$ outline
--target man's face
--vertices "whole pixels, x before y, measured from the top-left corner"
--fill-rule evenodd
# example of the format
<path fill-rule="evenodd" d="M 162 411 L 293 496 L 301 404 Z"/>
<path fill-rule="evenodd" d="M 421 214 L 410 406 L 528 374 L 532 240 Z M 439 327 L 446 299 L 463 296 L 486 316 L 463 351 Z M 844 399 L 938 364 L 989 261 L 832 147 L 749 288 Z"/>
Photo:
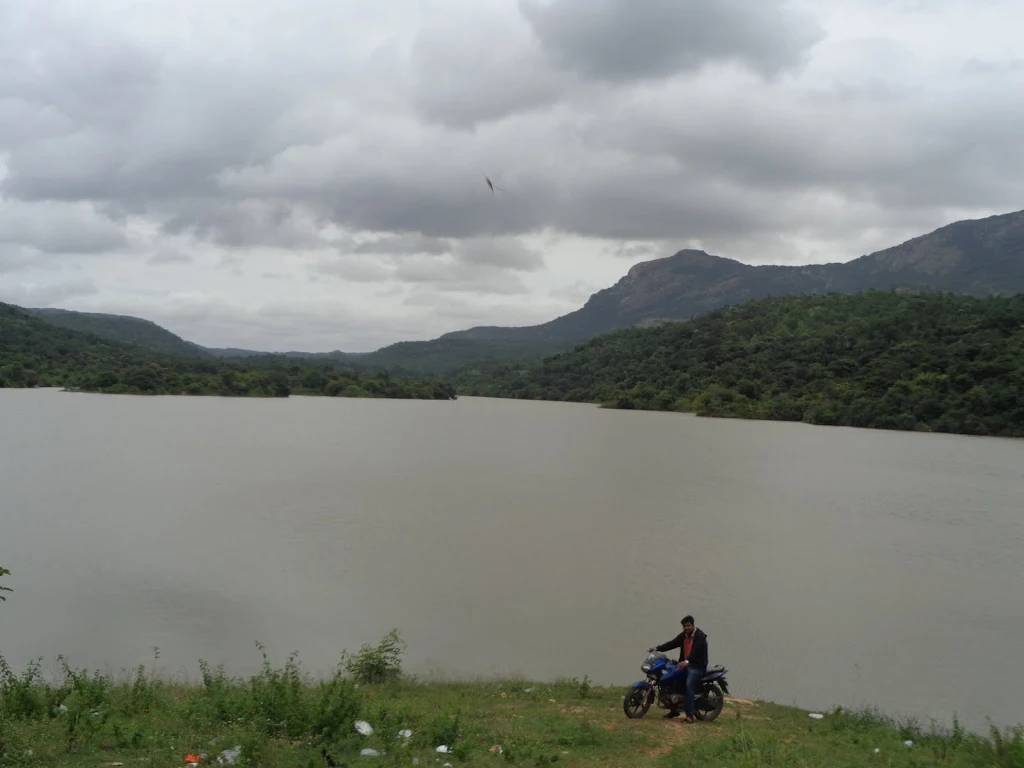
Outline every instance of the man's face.
<path fill-rule="evenodd" d="M 688 636 L 693 634 L 695 628 L 694 624 L 690 623 L 684 623 L 682 626 L 685 633 Z"/>

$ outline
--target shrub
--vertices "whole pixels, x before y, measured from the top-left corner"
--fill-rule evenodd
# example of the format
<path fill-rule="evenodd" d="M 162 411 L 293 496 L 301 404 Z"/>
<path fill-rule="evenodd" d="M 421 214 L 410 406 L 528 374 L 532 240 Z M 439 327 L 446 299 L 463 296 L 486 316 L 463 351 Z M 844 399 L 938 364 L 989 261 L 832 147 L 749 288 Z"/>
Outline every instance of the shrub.
<path fill-rule="evenodd" d="M 342 654 L 342 664 L 346 671 L 358 682 L 364 684 L 378 684 L 392 682 L 402 677 L 401 659 L 405 646 L 397 629 L 393 629 L 375 646 L 364 644 L 356 654 L 350 655 L 347 651 Z"/>

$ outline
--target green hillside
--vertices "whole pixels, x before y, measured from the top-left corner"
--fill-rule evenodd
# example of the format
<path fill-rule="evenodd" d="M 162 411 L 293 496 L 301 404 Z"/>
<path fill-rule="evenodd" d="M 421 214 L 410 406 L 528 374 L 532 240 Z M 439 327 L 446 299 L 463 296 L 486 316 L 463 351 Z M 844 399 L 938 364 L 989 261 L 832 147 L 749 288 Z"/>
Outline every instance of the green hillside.
<path fill-rule="evenodd" d="M 179 357 L 105 339 L 95 335 L 55 325 L 10 305 L 0 304 L 0 388 L 51 387 L 57 386 L 85 391 L 125 394 L 174 394 L 240 396 L 286 396 L 290 394 L 427 399 L 452 399 L 455 395 L 453 387 L 438 380 L 394 378 L 386 374 L 365 375 L 358 372 L 334 370 L 331 365 L 263 356 L 237 363 L 212 359 Z"/>
<path fill-rule="evenodd" d="M 761 300 L 717 311 L 695 319 L 652 328 L 617 331 L 530 366 L 494 364 L 466 368 L 455 378 L 462 394 L 600 403 L 617 408 L 691 411 L 699 415 L 801 421 L 818 424 L 1024 437 L 1024 296 L 982 299 L 941 294 L 870 292 L 864 294 L 786 297 Z"/>
<path fill-rule="evenodd" d="M 32 308 L 23 310 L 49 323 L 61 327 L 92 334 L 104 339 L 134 345 L 163 353 L 189 357 L 205 357 L 209 354 L 205 349 L 176 335 L 151 321 L 135 317 L 100 313 L 89 313 L 49 308 Z"/>

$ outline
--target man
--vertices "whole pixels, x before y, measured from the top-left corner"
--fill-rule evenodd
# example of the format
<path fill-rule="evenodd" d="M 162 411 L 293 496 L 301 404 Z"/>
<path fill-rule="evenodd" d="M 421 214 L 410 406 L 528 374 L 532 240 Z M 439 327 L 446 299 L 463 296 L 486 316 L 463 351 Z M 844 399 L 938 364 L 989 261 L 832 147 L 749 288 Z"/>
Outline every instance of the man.
<path fill-rule="evenodd" d="M 702 630 L 695 628 L 694 616 L 688 615 L 681 620 L 683 631 L 672 640 L 659 646 L 649 648 L 649 652 L 662 652 L 678 648 L 682 649 L 678 665 L 666 674 L 673 678 L 680 674 L 685 675 L 685 709 L 686 715 L 684 722 L 693 724 L 695 707 L 695 688 L 697 683 L 706 673 L 708 665 L 708 646 L 706 634 Z M 680 713 L 674 709 L 664 717 L 677 717 Z"/>

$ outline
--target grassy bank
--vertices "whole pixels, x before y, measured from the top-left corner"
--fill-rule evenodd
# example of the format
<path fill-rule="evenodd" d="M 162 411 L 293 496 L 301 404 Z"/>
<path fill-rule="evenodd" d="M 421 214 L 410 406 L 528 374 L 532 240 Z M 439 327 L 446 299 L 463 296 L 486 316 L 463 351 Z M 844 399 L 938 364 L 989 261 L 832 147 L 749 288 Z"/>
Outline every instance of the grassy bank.
<path fill-rule="evenodd" d="M 585 678 L 543 683 L 496 681 L 469 683 L 420 682 L 400 672 L 401 640 L 394 634 L 377 645 L 343 657 L 333 679 L 308 679 L 294 657 L 277 669 L 267 660 L 261 672 L 247 679 L 232 679 L 200 662 L 201 679 L 192 684 L 165 680 L 143 667 L 121 680 L 72 668 L 59 658 L 57 679 L 45 680 L 39 664 L 17 673 L 0 663 L 0 766 L 184 766 L 188 755 L 205 755 L 200 765 L 235 758 L 233 764 L 281 768 L 342 765 L 498 766 L 734 766 L 1024 766 L 1024 731 L 993 731 L 986 739 L 954 728 L 944 732 L 893 722 L 875 715 L 834 710 L 815 720 L 806 712 L 768 703 L 731 700 L 717 722 L 688 725 L 662 719 L 657 709 L 642 720 L 627 720 L 622 711 L 623 688 L 597 688 Z M 357 721 L 369 723 L 373 733 L 359 733 Z"/>

